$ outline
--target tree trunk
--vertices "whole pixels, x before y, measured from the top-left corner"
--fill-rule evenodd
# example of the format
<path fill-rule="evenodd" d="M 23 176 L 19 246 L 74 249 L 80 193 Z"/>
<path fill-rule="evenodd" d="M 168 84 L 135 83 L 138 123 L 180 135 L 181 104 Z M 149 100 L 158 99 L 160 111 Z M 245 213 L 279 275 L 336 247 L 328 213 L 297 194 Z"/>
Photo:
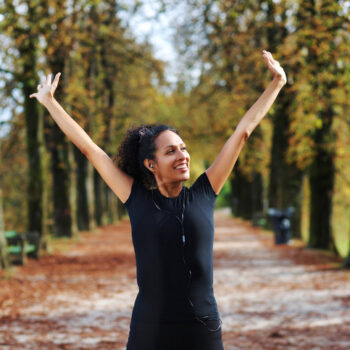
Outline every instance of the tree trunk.
<path fill-rule="evenodd" d="M 294 207 L 295 210 L 291 219 L 291 236 L 300 239 L 301 237 L 301 217 L 302 195 L 302 191 L 303 171 L 300 171 L 295 165 L 291 164 L 285 164 L 284 179 L 283 183 L 282 198 L 282 208 Z"/>
<path fill-rule="evenodd" d="M 42 138 L 39 135 L 39 110 L 37 102 L 35 99 L 29 99 L 29 94 L 36 90 L 34 85 L 36 84 L 24 81 L 23 92 L 25 100 L 24 106 L 24 110 L 26 122 L 26 134 L 27 148 L 28 168 L 29 176 L 27 192 L 28 204 L 28 230 L 42 232 L 42 205 L 43 183 L 43 175 L 40 151 L 41 147 L 40 143 Z"/>
<path fill-rule="evenodd" d="M 325 142 L 324 138 L 328 137 L 327 129 L 323 128 L 316 133 L 318 141 L 316 144 L 317 152 L 310 167 L 310 189 L 311 193 L 310 204 L 310 233 L 308 245 L 311 248 L 330 249 L 334 248 L 332 236 L 331 224 L 332 206 L 332 202 L 334 186 L 334 177 L 335 173 L 334 162 L 334 155 L 329 151 L 321 146 Z"/>
<path fill-rule="evenodd" d="M 93 170 L 94 186 L 94 197 L 95 215 L 96 225 L 101 226 L 103 222 L 102 215 L 103 212 L 102 207 L 102 187 L 104 182 L 99 174 L 96 169 Z"/>
<path fill-rule="evenodd" d="M 39 232 L 40 238 L 40 245 L 39 250 L 47 250 L 47 245 L 46 208 L 42 207 L 45 202 L 44 195 L 45 194 L 44 185 L 45 173 L 43 161 L 45 154 L 42 120 L 42 114 L 39 108 L 38 102 L 34 99 L 29 98 L 30 94 L 36 91 L 36 86 L 38 78 L 36 65 L 38 52 L 38 37 L 27 32 L 27 38 L 19 48 L 21 59 L 23 63 L 23 72 L 20 76 L 22 83 L 22 89 L 24 100 L 24 115 L 26 123 L 26 140 L 28 165 L 28 184 L 27 191 L 28 225 L 27 230 Z M 38 16 L 36 7 L 28 6 L 28 20 L 34 24 Z"/>
<path fill-rule="evenodd" d="M 240 169 L 239 161 L 237 161 L 234 170 L 234 175 L 231 180 L 232 196 L 231 209 L 234 216 L 241 217 L 246 220 L 250 220 L 253 218 L 254 212 L 259 212 L 263 210 L 263 186 L 262 175 L 254 171 L 253 179 L 249 179 L 248 177 L 244 175 Z"/>
<path fill-rule="evenodd" d="M 71 187 L 70 170 L 72 168 L 71 161 L 69 154 L 69 150 L 68 141 L 65 135 L 50 116 L 48 124 L 49 126 L 49 143 L 48 148 L 51 153 L 51 169 L 53 176 L 53 188 L 54 210 L 54 227 L 55 235 L 62 237 L 72 237 L 73 233 L 72 228 L 73 221 L 70 194 Z M 53 51 L 49 59 L 49 64 L 52 72 L 56 73 L 60 72 L 64 73 L 66 52 L 58 45 Z M 62 103 L 64 100 L 64 85 L 61 83 L 56 90 L 55 95 L 56 99 Z"/>
<path fill-rule="evenodd" d="M 63 237 L 72 237 L 73 233 L 72 226 L 74 219 L 72 221 L 72 214 L 70 192 L 71 187 L 69 170 L 71 169 L 69 152 L 67 140 L 65 135 L 51 117 L 47 119 L 45 127 L 48 130 L 47 145 L 51 155 L 51 171 L 53 175 L 53 191 L 54 213 L 54 231 L 56 236 Z M 67 18 L 69 16 L 66 12 L 67 4 L 65 0 L 58 0 L 52 3 L 51 9 L 46 2 L 42 3 L 42 15 L 46 18 L 57 18 L 55 24 L 48 22 L 47 27 L 43 28 L 46 36 L 47 44 L 45 50 L 47 61 L 50 71 L 54 74 L 61 72 L 64 78 L 66 64 L 69 59 L 69 55 L 72 45 L 72 29 Z M 64 103 L 64 79 L 61 79 L 54 96 L 60 103 Z M 48 13 L 51 10 L 53 14 Z"/>
<path fill-rule="evenodd" d="M 77 165 L 76 169 L 77 185 L 76 192 L 77 190 L 77 218 L 78 226 L 79 230 L 90 230 L 90 221 L 88 200 L 87 187 L 87 183 L 88 161 L 84 154 L 76 147 L 74 145 L 74 150 L 75 160 Z"/>
<path fill-rule="evenodd" d="M 73 147 L 75 148 L 74 144 L 70 142 L 68 145 L 68 160 L 69 158 L 68 166 L 68 170 L 70 175 L 69 188 L 69 199 L 71 211 L 71 218 L 72 222 L 71 225 L 72 233 L 72 237 L 77 238 L 79 237 L 78 225 L 77 220 L 77 179 L 75 165 L 76 165 L 74 161 Z"/>
<path fill-rule="evenodd" d="M 263 200 L 264 195 L 263 190 L 263 177 L 261 173 L 256 172 L 255 171 L 253 175 L 252 192 L 252 208 L 253 214 L 263 212 L 264 209 Z"/>
<path fill-rule="evenodd" d="M 64 138 L 64 135 L 57 125 L 51 121 L 50 134 L 51 132 L 51 141 L 49 147 L 51 154 L 51 171 L 53 175 L 53 190 L 54 212 L 54 232 L 56 236 L 63 237 L 72 237 L 72 224 L 69 192 L 70 186 L 70 182 L 67 164 L 69 162 L 68 155 L 68 145 Z"/>
<path fill-rule="evenodd" d="M 94 190 L 94 168 L 91 163 L 87 160 L 87 174 L 86 179 L 87 201 L 88 205 L 89 221 L 89 225 L 90 231 L 94 232 L 96 229 L 96 222 L 94 213 L 95 213 Z"/>
<path fill-rule="evenodd" d="M 334 188 L 335 167 L 334 162 L 334 150 L 329 145 L 333 137 L 331 132 L 332 118 L 332 108 L 330 108 L 322 113 L 322 127 L 316 130 L 314 135 L 315 147 L 315 155 L 309 169 L 311 197 L 310 200 L 310 233 L 308 246 L 312 248 L 331 249 L 335 248 L 332 236 L 331 222 L 332 210 L 332 203 Z"/>
<path fill-rule="evenodd" d="M 4 229 L 3 215 L 2 194 L 2 187 L 1 174 L 0 177 L 0 267 L 4 269 L 8 269 L 10 266 L 9 260 L 7 252 L 7 244 Z"/>
<path fill-rule="evenodd" d="M 45 147 L 44 134 L 44 113 L 40 113 L 39 118 L 40 121 L 39 126 L 40 144 L 39 148 L 41 157 L 42 167 L 41 166 L 42 172 L 43 190 L 41 198 L 42 204 L 42 229 L 40 243 L 40 249 L 39 253 L 43 251 L 48 252 L 51 250 L 49 237 L 48 217 L 49 219 L 49 180 L 48 182 L 49 174 L 49 155 Z"/>
<path fill-rule="evenodd" d="M 105 183 L 103 187 L 104 191 L 104 206 L 105 210 L 104 211 L 106 215 L 104 217 L 104 222 L 102 222 L 106 225 L 114 223 L 115 219 L 115 213 L 113 207 L 113 201 L 112 194 L 113 194 L 109 187 L 108 187 Z"/>
<path fill-rule="evenodd" d="M 270 172 L 269 183 L 268 198 L 269 208 L 282 208 L 282 195 L 283 187 L 282 183 L 283 177 L 283 167 L 285 167 L 284 158 L 285 151 L 287 146 L 285 142 L 286 138 L 285 137 L 285 126 L 282 125 L 284 122 L 280 115 L 274 115 L 273 120 L 273 133 L 271 153 Z"/>
<path fill-rule="evenodd" d="M 101 63 L 104 70 L 104 77 L 103 82 L 105 94 L 104 103 L 106 111 L 103 121 L 104 131 L 100 138 L 102 139 L 101 146 L 110 155 L 109 149 L 110 149 L 112 142 L 112 134 L 115 129 L 113 122 L 116 118 L 115 106 L 116 104 L 116 90 L 117 83 L 114 77 L 118 75 L 119 67 L 114 58 L 113 52 L 110 48 L 110 40 L 108 36 L 102 35 L 100 42 L 100 48 Z M 118 203 L 119 199 L 109 187 L 105 185 L 106 203 L 106 207 L 109 217 L 108 222 L 113 223 L 118 222 L 120 216 Z M 120 27 L 120 21 L 116 16 L 118 9 L 117 2 L 110 0 L 105 3 L 108 4 L 108 9 L 106 12 L 106 17 L 105 24 L 108 24 L 111 29 L 118 30 Z"/>

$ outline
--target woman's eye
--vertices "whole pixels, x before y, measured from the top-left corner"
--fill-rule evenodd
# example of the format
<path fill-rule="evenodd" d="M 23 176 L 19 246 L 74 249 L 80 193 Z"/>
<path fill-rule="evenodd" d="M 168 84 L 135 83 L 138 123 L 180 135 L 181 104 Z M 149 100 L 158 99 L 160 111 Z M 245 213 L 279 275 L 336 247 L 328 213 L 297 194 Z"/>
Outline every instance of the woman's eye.
<path fill-rule="evenodd" d="M 165 154 L 168 154 L 172 152 L 174 152 L 174 150 L 170 150 Z M 183 150 L 187 150 L 187 148 L 185 147 L 180 148 Z"/>

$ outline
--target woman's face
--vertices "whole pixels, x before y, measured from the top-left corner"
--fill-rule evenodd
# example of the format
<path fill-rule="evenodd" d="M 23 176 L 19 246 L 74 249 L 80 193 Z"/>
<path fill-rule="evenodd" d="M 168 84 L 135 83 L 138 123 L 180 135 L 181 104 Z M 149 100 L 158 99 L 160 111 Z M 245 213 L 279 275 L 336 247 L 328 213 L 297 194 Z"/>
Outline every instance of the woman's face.
<path fill-rule="evenodd" d="M 159 181 L 163 183 L 168 183 L 180 181 L 185 181 L 189 179 L 190 173 L 189 169 L 190 167 L 190 156 L 187 150 L 184 142 L 179 135 L 170 130 L 166 130 L 159 134 L 155 141 L 156 145 L 155 162 L 152 162 L 154 167 L 154 172 Z"/>

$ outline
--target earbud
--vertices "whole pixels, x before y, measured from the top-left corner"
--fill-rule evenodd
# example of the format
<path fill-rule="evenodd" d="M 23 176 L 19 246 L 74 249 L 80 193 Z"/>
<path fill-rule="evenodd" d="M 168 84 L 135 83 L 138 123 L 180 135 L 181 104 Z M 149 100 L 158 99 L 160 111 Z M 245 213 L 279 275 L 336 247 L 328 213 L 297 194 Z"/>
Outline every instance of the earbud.
<path fill-rule="evenodd" d="M 153 168 L 153 164 L 151 164 L 150 167 Z"/>

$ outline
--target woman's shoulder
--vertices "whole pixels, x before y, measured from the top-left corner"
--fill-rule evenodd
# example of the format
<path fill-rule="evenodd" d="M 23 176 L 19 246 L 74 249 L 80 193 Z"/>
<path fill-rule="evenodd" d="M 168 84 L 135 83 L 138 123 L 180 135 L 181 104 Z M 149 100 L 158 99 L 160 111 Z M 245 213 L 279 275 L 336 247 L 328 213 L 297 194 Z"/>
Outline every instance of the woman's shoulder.
<path fill-rule="evenodd" d="M 205 170 L 204 172 L 200 174 L 190 188 L 192 192 L 207 194 L 205 195 L 215 198 L 217 197 L 217 195 L 213 189 L 206 172 Z"/>
<path fill-rule="evenodd" d="M 146 188 L 144 184 L 139 179 L 135 178 L 134 177 L 133 181 L 130 194 L 127 200 L 123 203 L 126 208 L 130 207 L 134 201 L 140 202 L 150 190 Z"/>

